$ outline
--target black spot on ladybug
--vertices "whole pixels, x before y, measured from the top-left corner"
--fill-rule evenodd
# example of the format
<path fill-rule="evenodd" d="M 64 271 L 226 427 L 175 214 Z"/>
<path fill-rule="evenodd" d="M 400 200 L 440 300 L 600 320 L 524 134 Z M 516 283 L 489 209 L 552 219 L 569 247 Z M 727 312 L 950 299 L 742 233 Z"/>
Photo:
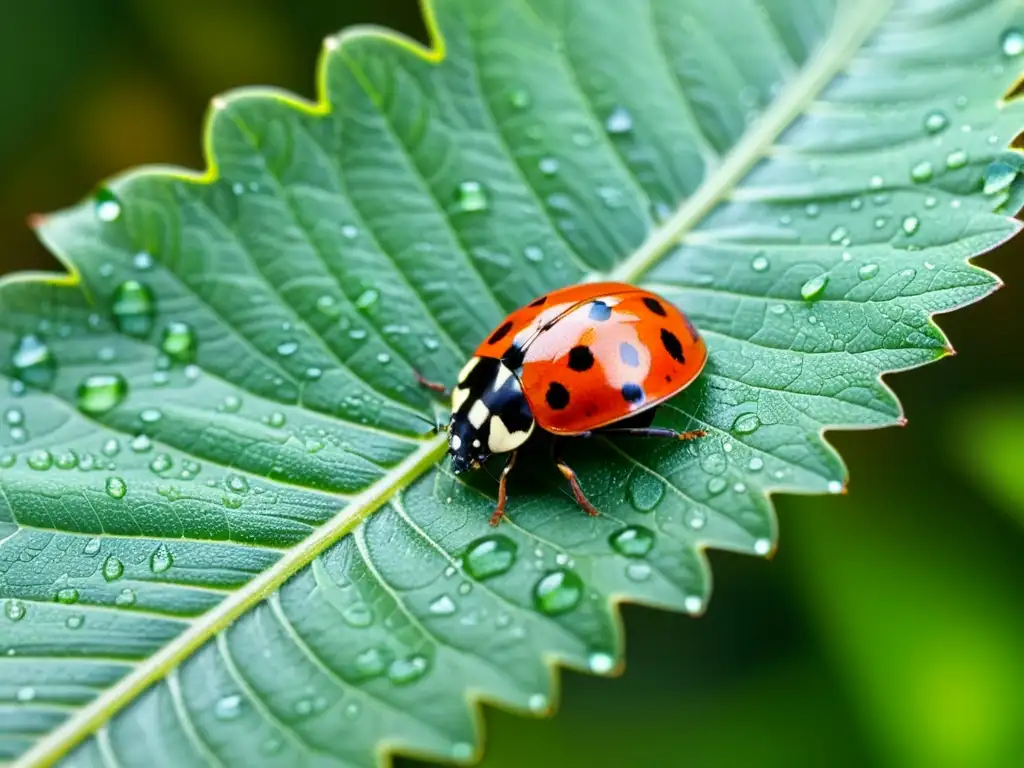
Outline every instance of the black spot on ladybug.
<path fill-rule="evenodd" d="M 602 322 L 609 319 L 612 311 L 610 306 L 602 301 L 596 300 L 591 303 L 589 314 L 589 319 L 596 321 Z"/>
<path fill-rule="evenodd" d="M 619 352 L 621 361 L 628 367 L 638 367 L 640 363 L 638 351 L 635 347 L 627 342 L 620 343 Z"/>
<path fill-rule="evenodd" d="M 541 306 L 547 301 L 547 296 L 541 296 L 532 302 L 527 306 L 532 307 L 536 307 Z"/>
<path fill-rule="evenodd" d="M 638 384 L 629 383 L 622 387 L 621 392 L 624 399 L 629 403 L 636 403 L 641 401 L 644 397 L 643 389 Z"/>
<path fill-rule="evenodd" d="M 653 298 L 649 297 L 644 297 L 642 301 L 650 311 L 657 315 L 664 317 L 666 316 L 666 311 L 660 302 Z"/>
<path fill-rule="evenodd" d="M 561 384 L 557 382 L 551 382 L 546 393 L 545 398 L 548 405 L 555 410 L 562 410 L 568 405 L 570 397 L 567 389 Z"/>
<path fill-rule="evenodd" d="M 496 330 L 488 340 L 488 344 L 495 344 L 505 337 L 510 331 L 513 325 L 511 321 L 507 321 Z"/>
<path fill-rule="evenodd" d="M 666 329 L 662 329 L 660 334 L 662 343 L 669 355 L 676 361 L 681 364 L 685 364 L 685 359 L 680 341 L 675 335 Z"/>
<path fill-rule="evenodd" d="M 524 359 L 524 353 L 521 347 L 517 344 L 513 343 L 501 356 L 502 362 L 509 368 L 513 370 L 517 370 L 523 365 Z"/>
<path fill-rule="evenodd" d="M 665 376 L 665 380 L 667 383 L 671 383 L 672 381 L 672 377 L 671 375 L 667 375 Z"/>
<path fill-rule="evenodd" d="M 578 372 L 582 372 L 590 369 L 594 363 L 594 357 L 590 349 L 586 346 L 578 345 L 571 349 L 568 356 L 568 365 L 570 369 Z"/>

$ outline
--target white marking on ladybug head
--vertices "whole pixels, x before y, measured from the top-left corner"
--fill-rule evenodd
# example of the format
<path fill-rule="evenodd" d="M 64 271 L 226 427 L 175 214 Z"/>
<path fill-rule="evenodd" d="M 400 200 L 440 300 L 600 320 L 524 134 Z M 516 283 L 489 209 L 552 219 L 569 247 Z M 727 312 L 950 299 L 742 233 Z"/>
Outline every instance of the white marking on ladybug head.
<path fill-rule="evenodd" d="M 500 416 L 494 415 L 490 421 L 490 428 L 488 440 L 488 446 L 492 453 L 506 453 L 515 450 L 525 443 L 532 433 L 536 423 L 531 420 L 530 427 L 526 430 L 510 432 Z"/>
<path fill-rule="evenodd" d="M 485 403 L 481 400 L 477 400 L 472 405 L 467 416 L 468 422 L 478 431 L 490 416 L 490 411 Z"/>

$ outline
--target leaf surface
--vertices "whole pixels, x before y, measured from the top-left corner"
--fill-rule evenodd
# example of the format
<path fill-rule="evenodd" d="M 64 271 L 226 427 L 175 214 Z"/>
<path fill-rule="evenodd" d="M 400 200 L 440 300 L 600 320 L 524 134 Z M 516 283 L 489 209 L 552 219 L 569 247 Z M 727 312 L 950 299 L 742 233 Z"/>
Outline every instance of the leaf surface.
<path fill-rule="evenodd" d="M 328 39 L 320 71 L 322 102 L 308 106 L 285 94 L 246 90 L 214 101 L 207 136 L 211 169 L 202 179 L 165 169 L 143 169 L 114 180 L 90 201 L 45 219 L 40 234 L 73 271 L 71 279 L 9 278 L 0 288 L 5 418 L 0 440 L 0 758 L 77 765 L 372 765 L 392 750 L 465 761 L 479 748 L 475 701 L 544 713 L 555 701 L 552 662 L 605 674 L 618 667 L 622 641 L 616 603 L 628 600 L 701 614 L 710 592 L 706 547 L 769 555 L 777 542 L 769 492 L 838 493 L 847 479 L 840 459 L 821 437 L 823 429 L 879 427 L 901 422 L 901 408 L 880 375 L 934 361 L 950 351 L 930 316 L 981 298 L 998 282 L 966 261 L 1016 232 L 1020 162 L 1004 150 L 1022 124 L 1020 104 L 1001 99 L 1020 74 L 1024 14 L 1013 0 L 623 2 L 612 3 L 440 0 L 430 12 L 433 50 L 362 29 Z M 443 462 L 444 437 L 423 435 L 438 406 L 415 385 L 414 372 L 449 383 L 477 343 L 509 311 L 550 288 L 605 276 L 646 284 L 684 308 L 712 350 L 706 374 L 659 412 L 659 424 L 711 433 L 688 446 L 625 439 L 574 446 L 567 452 L 601 517 L 584 518 L 542 461 L 516 470 L 509 518 L 497 532 L 487 526 L 496 488 L 487 476 L 455 480 Z"/>

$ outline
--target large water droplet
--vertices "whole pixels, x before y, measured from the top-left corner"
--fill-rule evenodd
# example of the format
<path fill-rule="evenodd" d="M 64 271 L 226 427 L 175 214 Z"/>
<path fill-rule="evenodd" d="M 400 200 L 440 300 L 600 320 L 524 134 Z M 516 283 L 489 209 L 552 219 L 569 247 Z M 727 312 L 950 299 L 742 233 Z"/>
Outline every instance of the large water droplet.
<path fill-rule="evenodd" d="M 610 114 L 605 122 L 605 126 L 608 133 L 615 135 L 619 135 L 627 133 L 633 129 L 633 121 L 631 115 L 624 107 L 618 106 Z"/>
<path fill-rule="evenodd" d="M 121 214 L 121 206 L 116 196 L 109 190 L 104 188 L 98 191 L 94 199 L 94 210 L 97 217 L 100 221 L 107 222 L 112 222 L 119 218 Z"/>
<path fill-rule="evenodd" d="M 414 655 L 403 659 L 397 659 L 390 664 L 387 671 L 388 678 L 394 685 L 403 685 L 411 683 L 423 677 L 426 673 L 429 667 L 428 659 L 421 655 Z"/>
<path fill-rule="evenodd" d="M 473 212 L 487 210 L 489 203 L 487 193 L 485 187 L 478 181 L 469 180 L 460 183 L 456 195 L 456 204 L 459 210 L 466 212 Z"/>
<path fill-rule="evenodd" d="M 44 449 L 37 449 L 30 453 L 27 460 L 28 465 L 31 469 L 39 471 L 45 471 L 51 468 L 53 464 L 53 458 L 51 453 Z"/>
<path fill-rule="evenodd" d="M 346 605 L 342 610 L 341 614 L 344 621 L 352 627 L 361 628 L 368 627 L 373 623 L 374 617 L 371 608 L 365 603 L 360 601 Z"/>
<path fill-rule="evenodd" d="M 641 512 L 648 512 L 654 509 L 663 498 L 665 491 L 664 485 L 661 480 L 646 472 L 638 471 L 632 475 L 628 489 L 631 501 L 637 510 Z"/>
<path fill-rule="evenodd" d="M 100 415 L 110 410 L 122 402 L 128 392 L 128 384 L 120 374 L 98 374 L 87 377 L 79 386 L 77 392 L 77 404 L 79 409 L 90 415 Z"/>
<path fill-rule="evenodd" d="M 158 454 L 151 460 L 149 467 L 152 472 L 159 474 L 169 471 L 173 466 L 173 459 L 167 454 Z"/>
<path fill-rule="evenodd" d="M 770 265 L 769 260 L 763 255 L 759 255 L 752 258 L 751 265 L 752 269 L 756 272 L 764 272 L 768 270 Z"/>
<path fill-rule="evenodd" d="M 655 534 L 650 530 L 640 525 L 633 525 L 624 528 L 612 534 L 609 538 L 612 548 L 618 553 L 626 557 L 637 558 L 645 557 L 653 548 L 655 541 Z"/>
<path fill-rule="evenodd" d="M 905 234 L 912 235 L 917 232 L 920 224 L 920 219 L 916 216 L 911 215 L 905 217 L 902 222 L 902 228 Z"/>
<path fill-rule="evenodd" d="M 115 605 L 125 607 L 133 605 L 136 601 L 136 594 L 132 589 L 124 588 L 115 599 Z"/>
<path fill-rule="evenodd" d="M 152 328 L 155 312 L 155 302 L 153 294 L 150 288 L 141 282 L 134 280 L 127 280 L 119 285 L 115 290 L 113 296 L 112 310 L 116 326 L 120 332 L 133 337 L 142 338 L 148 336 Z"/>
<path fill-rule="evenodd" d="M 435 615 L 446 616 L 453 614 L 456 610 L 456 605 L 450 596 L 446 595 L 442 595 L 430 603 L 429 608 L 430 613 Z"/>
<path fill-rule="evenodd" d="M 376 677 L 384 673 L 388 665 L 390 657 L 390 653 L 384 649 L 373 647 L 361 652 L 354 658 L 354 666 L 360 677 L 365 678 L 369 678 Z"/>
<path fill-rule="evenodd" d="M 102 574 L 106 581 L 113 581 L 121 577 L 124 571 L 124 565 L 115 555 L 109 555 L 105 560 L 102 567 Z"/>
<path fill-rule="evenodd" d="M 166 545 L 160 544 L 153 552 L 150 556 L 149 561 L 151 570 L 155 573 L 162 573 L 167 571 L 173 564 L 173 557 Z"/>
<path fill-rule="evenodd" d="M 949 124 L 949 119 L 942 111 L 933 111 L 924 117 L 924 126 L 926 131 L 931 134 L 936 134 L 946 129 Z"/>
<path fill-rule="evenodd" d="M 79 598 L 79 592 L 76 588 L 70 587 L 65 587 L 58 590 L 56 594 L 56 601 L 63 604 L 73 604 L 77 602 Z"/>
<path fill-rule="evenodd" d="M 1024 32 L 1016 28 L 1010 28 L 1003 33 L 1000 40 L 1001 49 L 1004 55 L 1011 57 L 1015 57 L 1024 52 Z"/>
<path fill-rule="evenodd" d="M 910 173 L 911 179 L 916 183 L 925 183 L 933 178 L 934 170 L 932 164 L 927 161 L 922 161 L 912 167 Z"/>
<path fill-rule="evenodd" d="M 732 429 L 736 434 L 749 434 L 754 432 L 760 427 L 761 422 L 756 413 L 745 413 L 738 416 L 734 421 Z"/>
<path fill-rule="evenodd" d="M 99 538 L 93 537 L 87 541 L 83 548 L 83 554 L 85 555 L 92 556 L 98 553 L 101 547 L 101 542 Z"/>
<path fill-rule="evenodd" d="M 574 609 L 580 602 L 583 596 L 583 583 L 579 576 L 571 571 L 560 569 L 548 573 L 538 580 L 533 589 L 533 602 L 537 610 L 546 615 L 553 616 L 566 613 Z"/>
<path fill-rule="evenodd" d="M 173 321 L 168 323 L 163 332 L 161 342 L 161 351 L 174 361 L 183 364 L 194 362 L 197 347 L 194 329 L 188 323 Z"/>
<path fill-rule="evenodd" d="M 503 535 L 493 535 L 478 539 L 469 546 L 463 558 L 463 566 L 467 574 L 478 580 L 483 580 L 500 575 L 508 571 L 514 564 L 516 559 L 517 547 L 514 541 Z"/>
<path fill-rule="evenodd" d="M 610 672 L 615 666 L 614 658 L 608 654 L 599 652 L 591 654 L 588 658 L 588 665 L 590 670 L 599 674 L 604 674 Z"/>
<path fill-rule="evenodd" d="M 380 294 L 378 290 L 370 288 L 363 291 L 356 299 L 354 303 L 357 308 L 361 309 L 365 309 L 373 305 L 378 299 Z"/>
<path fill-rule="evenodd" d="M 858 271 L 858 277 L 862 280 L 868 280 L 876 276 L 879 271 L 879 265 L 874 263 L 869 263 L 860 267 Z"/>
<path fill-rule="evenodd" d="M 221 720 L 229 720 L 237 718 L 241 712 L 241 707 L 242 699 L 240 695 L 235 694 L 233 695 L 225 696 L 217 700 L 215 707 L 215 716 Z"/>
<path fill-rule="evenodd" d="M 829 239 L 831 243 L 840 243 L 849 237 L 849 231 L 845 226 L 839 225 L 834 228 L 830 234 Z"/>
<path fill-rule="evenodd" d="M 5 602 L 5 608 L 4 613 L 8 620 L 15 622 L 24 618 L 26 611 L 24 604 L 20 600 L 14 599 L 10 599 Z"/>
<path fill-rule="evenodd" d="M 23 703 L 27 703 L 33 701 L 36 696 L 36 689 L 30 686 L 26 686 L 18 689 L 15 695 L 16 700 Z"/>
<path fill-rule="evenodd" d="M 49 386 L 52 382 L 56 372 L 56 362 L 51 353 L 50 349 L 42 339 L 30 334 L 20 337 L 13 346 L 10 355 L 11 365 L 17 378 L 26 384 L 41 388 Z"/>
<path fill-rule="evenodd" d="M 813 301 L 821 296 L 829 282 L 829 277 L 823 274 L 813 277 L 805 282 L 800 290 L 802 298 L 806 301 Z"/>
<path fill-rule="evenodd" d="M 969 160 L 968 153 L 964 150 L 956 150 L 949 153 L 946 158 L 946 167 L 949 169 L 954 170 L 962 168 L 966 166 Z"/>
<path fill-rule="evenodd" d="M 559 171 L 559 163 L 557 159 L 552 157 L 545 157 L 540 160 L 538 164 L 539 170 L 546 176 L 553 176 Z"/>

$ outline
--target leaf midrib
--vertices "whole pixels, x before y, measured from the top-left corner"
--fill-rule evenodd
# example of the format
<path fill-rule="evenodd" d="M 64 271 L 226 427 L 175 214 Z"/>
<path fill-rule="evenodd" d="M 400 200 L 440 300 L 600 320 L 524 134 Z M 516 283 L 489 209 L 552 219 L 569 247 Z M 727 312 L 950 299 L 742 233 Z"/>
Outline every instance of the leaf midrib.
<path fill-rule="evenodd" d="M 57 728 L 23 755 L 18 764 L 50 766 L 88 735 L 99 728 L 152 684 L 156 683 L 295 574 L 441 459 L 447 446 L 443 433 L 426 441 L 376 483 L 350 499 L 344 510 L 312 533 L 274 564 L 192 623 L 188 629 Z M 634 282 L 732 192 L 757 161 L 765 157 L 777 138 L 806 108 L 850 60 L 886 14 L 893 0 L 841 4 L 831 31 L 810 61 L 783 90 L 754 126 L 727 155 L 711 176 L 630 256 L 609 273 L 589 273 L 583 283 L 609 279 Z M 409 48 L 422 58 L 436 64 L 443 45 L 427 0 L 425 11 L 434 49 Z M 394 38 L 390 33 L 367 32 L 372 35 Z M 327 65 L 324 55 L 318 65 L 322 69 Z M 327 94 L 321 91 L 321 103 L 326 103 Z"/>

